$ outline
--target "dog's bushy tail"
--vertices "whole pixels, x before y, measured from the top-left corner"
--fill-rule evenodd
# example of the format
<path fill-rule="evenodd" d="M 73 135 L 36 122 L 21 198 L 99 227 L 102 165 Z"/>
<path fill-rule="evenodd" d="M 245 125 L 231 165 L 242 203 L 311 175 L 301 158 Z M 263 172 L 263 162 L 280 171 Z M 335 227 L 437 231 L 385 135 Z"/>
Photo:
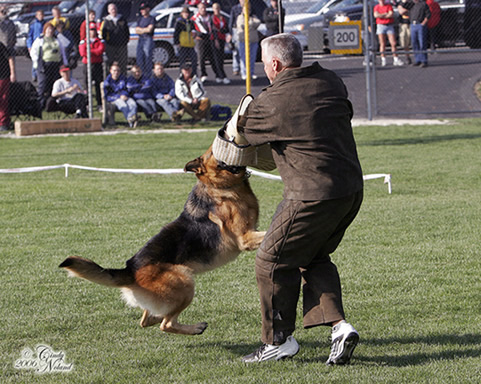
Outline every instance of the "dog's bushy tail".
<path fill-rule="evenodd" d="M 58 267 L 64 268 L 68 271 L 69 275 L 82 278 L 93 282 L 99 284 L 114 287 L 124 287 L 134 283 L 134 278 L 131 272 L 128 268 L 120 269 L 105 269 L 100 266 L 91 260 L 76 256 L 71 256 L 64 260 Z"/>

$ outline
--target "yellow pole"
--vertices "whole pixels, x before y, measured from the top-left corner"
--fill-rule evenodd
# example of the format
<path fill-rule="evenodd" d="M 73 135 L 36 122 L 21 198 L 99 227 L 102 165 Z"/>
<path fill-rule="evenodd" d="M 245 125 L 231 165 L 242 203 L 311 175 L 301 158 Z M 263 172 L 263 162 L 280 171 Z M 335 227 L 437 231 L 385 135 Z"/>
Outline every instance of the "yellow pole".
<path fill-rule="evenodd" d="M 246 78 L 246 94 L 251 94 L 251 80 L 250 57 L 249 34 L 249 0 L 245 0 L 244 7 L 244 28 L 245 50 L 245 56 Z"/>

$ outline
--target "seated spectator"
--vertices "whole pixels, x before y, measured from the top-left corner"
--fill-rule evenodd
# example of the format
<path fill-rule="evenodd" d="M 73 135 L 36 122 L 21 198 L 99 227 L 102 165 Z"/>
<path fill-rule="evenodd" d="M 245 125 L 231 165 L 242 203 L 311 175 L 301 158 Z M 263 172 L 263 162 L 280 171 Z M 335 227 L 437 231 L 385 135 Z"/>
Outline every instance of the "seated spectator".
<path fill-rule="evenodd" d="M 52 111 L 59 110 L 69 114 L 73 113 L 75 110 L 76 118 L 88 118 L 87 109 L 87 99 L 85 93 L 77 79 L 71 77 L 71 72 L 69 67 L 61 66 L 59 71 L 61 76 L 62 77 L 54 82 L 52 92 L 52 96 L 47 103 L 47 112 Z"/>
<path fill-rule="evenodd" d="M 104 93 L 107 102 L 113 104 L 121 111 L 128 122 L 131 128 L 135 128 L 137 125 L 137 106 L 136 101 L 129 97 L 126 83 L 127 79 L 121 72 L 119 64 L 115 62 L 110 66 L 110 73 L 104 81 Z M 113 115 L 108 115 L 108 125 L 114 125 Z"/>
<path fill-rule="evenodd" d="M 175 92 L 176 96 L 180 101 L 182 107 L 187 113 L 193 117 L 194 121 L 204 120 L 202 121 L 209 120 L 211 104 L 210 101 L 205 95 L 205 91 L 201 82 L 196 76 L 192 74 L 192 68 L 190 63 L 185 63 L 181 68 L 181 73 L 175 83 Z"/>
<path fill-rule="evenodd" d="M 159 120 L 156 114 L 156 104 L 153 98 L 152 93 L 152 80 L 142 75 L 142 70 L 138 65 L 134 65 L 131 70 L 131 76 L 127 80 L 127 89 L 129 93 L 129 96 L 133 98 L 139 107 L 143 110 L 145 115 L 148 120 L 153 120 L 157 121 Z"/>
<path fill-rule="evenodd" d="M 152 93 L 157 104 L 168 114 L 172 121 L 178 121 L 182 116 L 183 112 L 179 111 L 180 107 L 180 101 L 175 96 L 175 84 L 172 78 L 165 73 L 164 65 L 158 61 L 154 66 L 154 73 L 152 79 Z"/>
<path fill-rule="evenodd" d="M 95 88 L 97 105 L 99 109 L 102 107 L 100 86 L 103 80 L 103 55 L 105 47 L 102 41 L 98 38 L 98 34 L 96 24 L 92 23 L 89 30 L 90 38 L 91 71 L 91 80 L 95 82 Z M 81 40 L 79 47 L 79 52 L 82 57 L 82 61 L 84 64 L 84 69 L 85 89 L 88 89 L 88 76 L 87 72 L 88 68 L 87 53 L 87 44 L 85 40 Z"/>

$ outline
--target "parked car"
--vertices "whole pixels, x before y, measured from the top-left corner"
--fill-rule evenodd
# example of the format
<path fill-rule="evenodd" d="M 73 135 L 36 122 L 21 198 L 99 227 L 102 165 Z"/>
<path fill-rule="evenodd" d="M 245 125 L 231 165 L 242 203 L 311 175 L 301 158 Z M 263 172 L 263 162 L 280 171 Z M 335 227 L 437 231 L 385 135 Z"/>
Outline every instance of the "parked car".
<path fill-rule="evenodd" d="M 175 22 L 180 16 L 182 7 L 176 7 L 174 8 L 168 8 L 157 12 L 154 33 L 154 41 L 153 62 L 160 62 L 167 66 L 172 62 L 176 60 L 174 49 L 174 36 Z M 134 60 L 136 57 L 136 52 L 138 41 L 138 36 L 135 31 L 136 22 L 129 24 L 130 30 L 130 40 L 128 44 L 128 56 L 130 60 Z M 221 10 L 222 15 L 229 21 L 229 14 Z M 196 12 L 196 7 L 190 7 L 191 13 Z M 207 13 L 212 14 L 212 8 L 208 8 Z"/>

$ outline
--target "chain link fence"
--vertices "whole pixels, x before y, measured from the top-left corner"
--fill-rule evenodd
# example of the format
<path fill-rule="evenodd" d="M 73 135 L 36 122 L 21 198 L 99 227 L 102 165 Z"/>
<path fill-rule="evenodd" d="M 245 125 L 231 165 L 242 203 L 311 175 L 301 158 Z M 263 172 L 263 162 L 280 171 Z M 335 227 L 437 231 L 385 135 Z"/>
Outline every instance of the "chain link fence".
<path fill-rule="evenodd" d="M 320 60 L 321 64 L 338 72 L 348 86 L 349 91 L 363 101 L 356 103 L 362 114 L 369 118 L 383 115 L 404 116 L 433 115 L 452 115 L 471 116 L 481 113 L 477 84 L 481 77 L 481 0 L 437 0 L 439 11 L 433 10 L 430 19 L 438 20 L 427 28 L 428 40 L 421 52 L 412 48 L 411 39 L 401 40 L 402 31 L 406 31 L 406 22 L 400 12 L 401 2 L 392 3 L 396 53 L 387 42 L 384 67 L 381 57 L 374 13 L 375 0 L 282 0 L 282 6 L 285 10 L 284 31 L 296 35 L 304 48 L 306 59 Z M 127 23 L 127 38 L 125 46 L 112 49 L 116 53 L 125 52 L 126 63 L 121 62 L 121 68 L 128 76 L 127 67 L 138 61 L 137 52 L 139 37 L 135 27 L 143 1 L 111 0 L 73 1 L 50 1 L 42 2 L 27 0 L 20 2 L 0 1 L 0 5 L 5 11 L 1 19 L 0 39 L 6 48 L 0 68 L 0 94 L 5 96 L 5 79 L 15 80 L 0 108 L 0 127 L 12 129 L 15 119 L 60 119 L 90 116 L 104 118 L 100 85 L 108 73 L 106 53 L 95 53 L 90 39 L 95 40 L 97 34 L 104 42 L 113 36 L 101 36 L 102 23 L 108 15 L 108 3 L 114 2 Z M 155 0 L 150 3 L 155 20 L 153 60 L 175 67 L 179 64 L 174 42 L 174 27 L 181 8 L 159 8 L 184 6 L 186 0 Z M 49 49 L 48 45 L 33 44 L 44 32 L 45 22 L 51 22 L 55 6 L 60 8 L 64 26 L 54 25 L 54 35 L 59 33 L 72 42 L 68 52 L 48 52 L 47 59 L 55 58 L 56 64 L 39 68 L 34 63 L 39 58 L 38 47 Z M 58 108 L 57 100 L 51 100 L 53 83 L 61 77 L 60 66 L 67 65 L 83 90 L 75 105 L 65 109 Z M 354 54 L 335 54 L 334 45 L 329 30 L 331 23 L 347 23 L 361 21 L 358 39 L 360 50 Z M 238 0 L 219 0 L 223 14 L 228 23 L 232 7 L 238 4 Z M 250 0 L 260 19 L 271 0 Z M 415 54 L 427 54 L 428 68 L 413 67 Z M 230 43 L 226 42 L 224 61 L 227 66 L 232 64 Z M 258 29 L 260 39 L 267 34 L 266 24 L 262 23 Z M 14 27 L 14 44 L 9 37 L 8 19 Z M 117 112 L 116 123 L 127 124 L 127 119 Z M 9 71 L 11 67 L 10 54 L 15 51 L 15 70 Z M 44 15 L 43 22 L 39 22 L 36 16 L 41 9 Z M 393 65 L 395 53 L 403 65 Z M 94 18 L 87 23 L 89 10 L 94 11 Z M 5 101 L 12 118 L 5 117 Z M 196 0 L 188 0 L 194 12 Z M 84 53 L 80 46 L 88 39 L 91 45 L 84 44 Z M 345 39 L 349 40 L 352 36 L 344 33 Z M 90 36 L 90 28 L 97 31 Z M 15 79 L 8 72 L 16 73 Z"/>

